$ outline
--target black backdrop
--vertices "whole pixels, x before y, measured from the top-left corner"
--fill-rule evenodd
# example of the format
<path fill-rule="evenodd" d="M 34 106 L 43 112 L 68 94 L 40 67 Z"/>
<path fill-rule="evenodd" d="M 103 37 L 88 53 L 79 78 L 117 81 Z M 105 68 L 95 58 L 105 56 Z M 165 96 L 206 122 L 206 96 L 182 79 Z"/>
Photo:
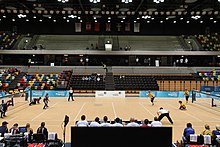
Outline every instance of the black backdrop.
<path fill-rule="evenodd" d="M 71 147 L 143 147 L 171 147 L 172 145 L 172 127 L 151 127 L 147 128 L 135 127 L 71 127 Z"/>

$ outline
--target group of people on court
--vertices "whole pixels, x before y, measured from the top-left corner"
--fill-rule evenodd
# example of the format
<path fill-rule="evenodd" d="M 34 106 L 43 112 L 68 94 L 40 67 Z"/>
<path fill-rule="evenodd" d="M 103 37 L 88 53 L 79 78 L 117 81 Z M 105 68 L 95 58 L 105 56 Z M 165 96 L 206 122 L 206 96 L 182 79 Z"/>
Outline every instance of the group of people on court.
<path fill-rule="evenodd" d="M 48 102 L 49 104 L 49 95 L 47 92 L 44 98 L 43 97 L 43 102 L 44 104 L 43 109 L 45 109 L 49 107 Z M 40 97 L 38 98 L 33 98 L 29 104 L 29 106 L 33 105 L 40 104 L 40 102 L 42 98 Z M 74 92 L 72 87 L 70 87 L 68 99 L 69 102 L 71 97 L 72 102 L 73 100 L 74 102 L 73 93 Z"/>
<path fill-rule="evenodd" d="M 170 123 L 173 124 L 173 122 L 171 118 L 169 112 L 170 114 L 170 112 L 162 107 L 161 107 L 159 111 L 157 113 L 159 117 L 157 119 L 160 121 L 163 117 L 167 117 Z M 188 90 L 189 89 L 185 89 L 184 93 L 185 99 L 186 100 L 186 104 L 184 104 L 183 101 L 179 100 L 178 102 L 179 104 L 179 109 L 182 110 L 186 110 L 186 105 L 187 104 L 189 100 L 189 96 L 190 94 Z M 153 93 L 149 90 L 148 89 L 148 93 L 147 95 L 150 99 L 150 101 L 153 107 L 154 103 L 155 97 Z M 193 102 L 193 101 L 196 99 L 192 99 L 192 104 Z"/>
<path fill-rule="evenodd" d="M 44 98 L 43 97 L 43 102 L 44 104 L 43 109 L 45 109 L 49 107 L 48 102 L 49 104 L 49 95 L 47 92 Z M 31 102 L 30 101 L 29 106 L 33 105 L 40 104 L 40 102 L 42 98 L 40 97 L 38 98 L 33 98 Z"/>
<path fill-rule="evenodd" d="M 155 96 L 154 95 L 150 90 L 148 90 L 148 94 L 147 95 L 150 99 L 151 104 L 154 105 Z M 185 89 L 184 94 L 186 102 L 186 104 L 187 104 L 189 100 L 190 92 L 189 93 L 188 89 Z M 182 102 L 184 101 L 179 100 L 178 103 L 179 101 L 179 109 L 182 110 L 186 110 L 186 105 Z M 195 95 L 195 93 L 193 90 L 192 99 L 192 104 L 194 100 L 195 102 L 195 97 L 194 99 Z"/>

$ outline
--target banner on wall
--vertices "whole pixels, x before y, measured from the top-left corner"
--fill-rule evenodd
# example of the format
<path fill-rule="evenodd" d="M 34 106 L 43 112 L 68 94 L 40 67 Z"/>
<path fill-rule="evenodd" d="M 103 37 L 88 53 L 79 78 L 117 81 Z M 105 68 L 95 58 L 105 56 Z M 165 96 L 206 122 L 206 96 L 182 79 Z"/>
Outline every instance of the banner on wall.
<path fill-rule="evenodd" d="M 210 92 L 215 90 L 215 87 L 213 86 L 201 86 L 200 89 L 200 91 L 205 91 Z"/>
<path fill-rule="evenodd" d="M 153 95 L 157 98 L 185 98 L 184 92 L 182 91 L 152 91 Z M 139 93 L 139 97 L 148 98 L 147 93 L 148 95 L 148 91 L 140 91 Z M 196 98 L 207 97 L 205 94 L 199 93 L 197 92 L 196 94 Z M 190 91 L 190 98 L 192 98 L 192 91 Z"/>
<path fill-rule="evenodd" d="M 41 97 L 43 98 L 46 94 L 47 92 L 50 98 L 51 97 L 68 97 L 69 95 L 69 91 L 67 90 L 32 90 L 32 97 L 38 97 L 36 98 Z M 29 92 L 30 94 L 30 91 Z"/>
<path fill-rule="evenodd" d="M 121 31 L 121 27 L 122 27 L 121 23 L 117 23 L 116 28 L 117 26 L 117 31 L 120 32 Z"/>
<path fill-rule="evenodd" d="M 75 32 L 81 32 L 81 23 L 75 23 Z"/>
<path fill-rule="evenodd" d="M 96 21 L 94 30 L 97 32 L 101 31 L 100 30 L 100 23 L 97 23 Z"/>
<path fill-rule="evenodd" d="M 113 98 L 125 98 L 125 91 L 96 91 L 95 94 L 96 99 L 97 98 L 101 98 L 101 97 L 105 98 L 103 97 L 108 98 L 106 97 L 110 98 L 108 97 Z"/>
<path fill-rule="evenodd" d="M 106 23 L 106 29 L 107 33 L 109 31 L 111 31 L 111 23 Z"/>
<path fill-rule="evenodd" d="M 91 22 L 86 22 L 86 31 L 91 31 Z"/>
<path fill-rule="evenodd" d="M 5 92 L 0 92 L 0 97 L 1 97 L 5 96 Z"/>
<path fill-rule="evenodd" d="M 130 23 L 125 23 L 125 31 L 130 31 Z"/>
<path fill-rule="evenodd" d="M 140 32 L 140 23 L 134 23 L 134 32 Z"/>

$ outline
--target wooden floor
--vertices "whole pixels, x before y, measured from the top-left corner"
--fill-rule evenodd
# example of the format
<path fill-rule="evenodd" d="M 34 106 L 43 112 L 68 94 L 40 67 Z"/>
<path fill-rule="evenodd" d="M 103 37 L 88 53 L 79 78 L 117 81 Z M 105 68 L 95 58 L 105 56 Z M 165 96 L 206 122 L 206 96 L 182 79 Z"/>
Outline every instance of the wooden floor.
<path fill-rule="evenodd" d="M 149 120 L 153 120 L 153 117 L 157 115 L 156 113 L 159 109 L 161 107 L 170 111 L 170 115 L 174 122 L 173 126 L 170 124 L 167 118 L 162 119 L 161 123 L 165 126 L 171 126 L 173 127 L 173 142 L 180 140 L 184 129 L 186 125 L 186 123 L 191 122 L 197 134 L 200 134 L 204 128 L 204 124 L 209 124 L 212 130 L 215 129 L 215 125 L 220 123 L 220 107 L 210 107 L 210 100 L 204 100 L 197 99 L 197 102 L 187 104 L 187 110 L 183 111 L 178 109 L 179 105 L 177 101 L 181 99 L 169 98 L 171 99 L 163 98 L 156 98 L 154 107 L 151 104 L 149 98 L 100 98 L 76 97 L 74 101 L 67 102 L 67 98 L 50 98 L 49 108 L 43 111 L 43 103 L 31 106 L 28 105 L 28 102 L 25 102 L 23 97 L 15 99 L 15 107 L 10 107 L 7 113 L 7 117 L 3 118 L 2 121 L 6 120 L 9 122 L 8 127 L 9 128 L 15 123 L 19 123 L 19 126 L 24 126 L 28 122 L 30 123 L 32 128 L 36 131 L 42 121 L 46 121 L 46 126 L 50 132 L 57 132 L 59 138 L 63 140 L 63 121 L 66 114 L 70 117 L 70 121 L 66 129 L 66 142 L 70 142 L 70 126 L 74 125 L 75 121 L 79 120 L 81 115 L 84 114 L 87 116 L 87 120 L 93 120 L 97 116 L 102 119 L 105 114 L 112 120 L 117 117 L 127 120 L 131 117 L 141 120 L 148 118 Z"/>

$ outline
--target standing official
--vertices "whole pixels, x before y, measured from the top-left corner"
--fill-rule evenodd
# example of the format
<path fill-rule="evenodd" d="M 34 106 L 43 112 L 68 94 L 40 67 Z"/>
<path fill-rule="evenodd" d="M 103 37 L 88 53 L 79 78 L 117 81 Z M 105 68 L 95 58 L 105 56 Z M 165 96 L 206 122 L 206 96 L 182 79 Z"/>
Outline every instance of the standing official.
<path fill-rule="evenodd" d="M 173 122 L 169 114 L 169 111 L 165 109 L 164 109 L 161 107 L 159 111 L 157 113 L 159 117 L 158 118 L 159 121 L 161 121 L 161 120 L 165 115 L 167 117 L 171 124 L 173 124 Z"/>
<path fill-rule="evenodd" d="M 72 87 L 70 87 L 68 100 L 69 102 L 71 97 L 72 101 L 74 101 L 73 96 L 73 91 Z"/>

